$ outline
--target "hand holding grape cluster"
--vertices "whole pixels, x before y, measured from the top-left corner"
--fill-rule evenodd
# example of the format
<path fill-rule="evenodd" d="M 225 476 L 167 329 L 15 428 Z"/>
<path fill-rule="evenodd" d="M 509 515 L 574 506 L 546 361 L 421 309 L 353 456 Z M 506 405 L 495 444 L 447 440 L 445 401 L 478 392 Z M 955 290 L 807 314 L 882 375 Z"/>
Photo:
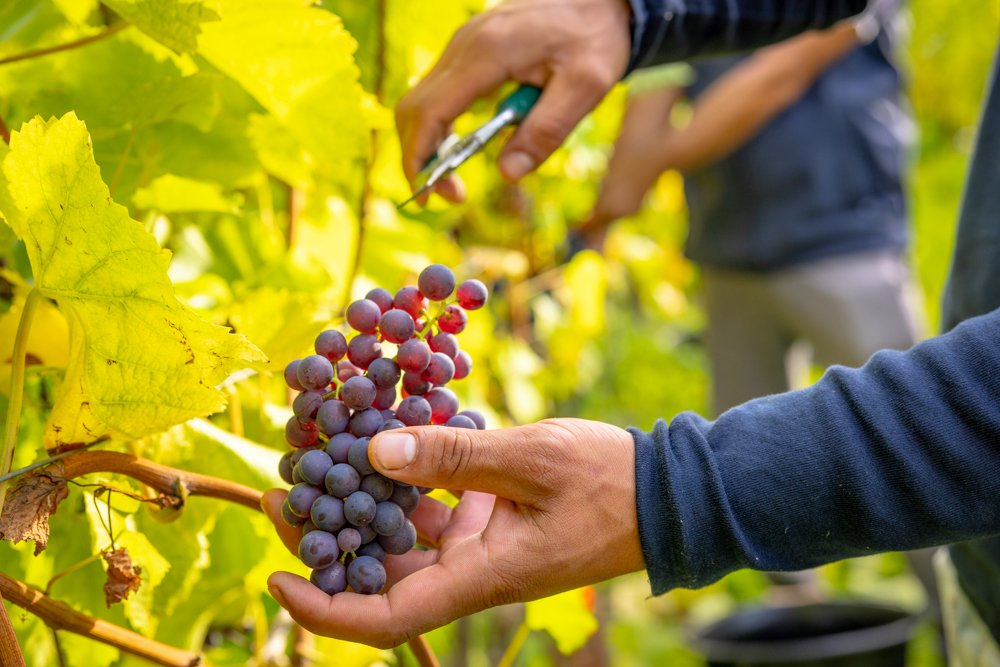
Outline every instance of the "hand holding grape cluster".
<path fill-rule="evenodd" d="M 347 307 L 346 322 L 358 333 L 349 340 L 337 330 L 322 331 L 315 341 L 316 354 L 291 362 L 283 373 L 288 386 L 300 392 L 293 401 L 293 415 L 285 426 L 286 439 L 295 449 L 284 454 L 279 465 L 280 476 L 292 486 L 280 510 L 285 523 L 303 530 L 297 554 L 313 571 L 309 581 L 331 596 L 351 588 L 356 593 L 377 594 L 386 585 L 385 556 L 405 554 L 416 545 L 417 531 L 409 517 L 428 488 L 393 481 L 377 472 L 369 460 L 369 442 L 376 433 L 411 426 L 437 425 L 473 429 L 486 428 L 482 414 L 469 410 L 460 412 L 457 396 L 444 385 L 471 373 L 471 357 L 459 348 L 456 336 L 466 328 L 467 312 L 484 306 L 489 291 L 479 280 L 466 280 L 455 289 L 456 278 L 448 267 L 435 263 L 420 272 L 417 286 L 405 286 L 394 295 L 378 287 Z M 384 342 L 395 348 L 395 358 L 386 357 Z M 397 403 L 397 386 L 401 383 L 402 400 Z M 439 303 L 432 315 L 430 302 Z"/>

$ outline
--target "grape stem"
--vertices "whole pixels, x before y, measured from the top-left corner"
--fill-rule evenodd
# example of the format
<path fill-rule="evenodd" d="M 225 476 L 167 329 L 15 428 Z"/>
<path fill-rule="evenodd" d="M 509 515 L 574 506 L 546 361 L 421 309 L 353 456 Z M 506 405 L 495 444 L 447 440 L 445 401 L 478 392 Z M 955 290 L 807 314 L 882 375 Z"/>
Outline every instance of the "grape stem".
<path fill-rule="evenodd" d="M 522 622 L 505 651 L 497 667 L 512 667 L 531 631 L 526 622 Z"/>
<path fill-rule="evenodd" d="M 102 31 L 92 35 L 72 41 L 57 45 L 27 51 L 2 58 L 0 58 L 0 66 L 12 63 L 44 56 L 54 53 L 75 49 L 109 37 L 129 26 L 129 22 L 121 22 Z"/>
<path fill-rule="evenodd" d="M 17 641 L 13 626 L 3 603 L 3 596 L 0 594 L 0 667 L 25 667 L 25 662 L 21 651 Z"/>

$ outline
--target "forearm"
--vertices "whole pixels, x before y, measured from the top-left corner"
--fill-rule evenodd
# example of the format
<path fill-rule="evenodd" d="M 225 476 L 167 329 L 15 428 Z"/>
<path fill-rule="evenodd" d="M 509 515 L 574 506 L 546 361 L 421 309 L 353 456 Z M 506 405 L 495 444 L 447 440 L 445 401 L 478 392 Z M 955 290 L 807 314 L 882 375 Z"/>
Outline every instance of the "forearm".
<path fill-rule="evenodd" d="M 758 399 L 729 411 L 712 423 L 686 413 L 649 434 L 633 431 L 636 442 L 637 505 L 643 550 L 655 594 L 674 588 L 702 586 L 736 569 L 793 570 L 854 556 L 972 539 L 1000 533 L 1000 352 L 994 342 L 1000 337 L 1000 311 L 995 311 L 903 353 L 881 351 L 862 369 L 833 368 L 815 385 L 807 390 Z"/>

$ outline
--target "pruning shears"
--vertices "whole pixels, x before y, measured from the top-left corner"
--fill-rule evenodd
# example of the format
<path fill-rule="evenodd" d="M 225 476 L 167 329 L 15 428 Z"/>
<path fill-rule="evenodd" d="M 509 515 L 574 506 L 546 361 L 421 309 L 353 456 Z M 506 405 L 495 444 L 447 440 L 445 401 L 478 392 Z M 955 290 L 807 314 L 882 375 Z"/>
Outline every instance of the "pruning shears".
<path fill-rule="evenodd" d="M 531 85 L 522 85 L 498 104 L 495 116 L 478 129 L 463 137 L 453 134 L 445 139 L 417 175 L 416 181 L 417 187 L 412 196 L 396 207 L 401 208 L 428 190 L 475 154 L 482 150 L 490 140 L 505 127 L 518 124 L 523 121 L 540 96 L 542 89 Z"/>

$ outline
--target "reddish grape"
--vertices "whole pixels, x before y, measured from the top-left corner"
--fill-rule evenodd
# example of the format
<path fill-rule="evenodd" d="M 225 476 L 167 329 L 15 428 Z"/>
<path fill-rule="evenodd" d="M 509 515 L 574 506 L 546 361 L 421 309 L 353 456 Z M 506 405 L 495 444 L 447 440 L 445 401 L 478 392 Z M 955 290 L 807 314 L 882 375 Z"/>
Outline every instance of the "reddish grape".
<path fill-rule="evenodd" d="M 427 368 L 419 375 L 422 379 L 435 385 L 440 386 L 446 384 L 453 379 L 455 372 L 455 363 L 449 356 L 441 352 L 434 352 L 431 357 L 431 360 Z"/>
<path fill-rule="evenodd" d="M 356 441 L 356 437 L 352 434 L 345 432 L 332 436 L 326 444 L 325 451 L 331 458 L 334 463 L 346 463 L 350 446 Z"/>
<path fill-rule="evenodd" d="M 393 296 L 389 291 L 382 288 L 374 288 L 367 293 L 365 298 L 376 303 L 379 307 L 380 311 L 384 313 L 393 307 Z"/>
<path fill-rule="evenodd" d="M 327 400 L 319 409 L 317 413 L 316 422 L 320 430 L 326 436 L 331 437 L 344 432 L 347 428 L 350 415 L 348 408 L 342 401 L 336 400 Z"/>
<path fill-rule="evenodd" d="M 311 447 L 318 443 L 318 431 L 314 429 L 306 429 L 297 417 L 293 416 L 286 422 L 285 433 L 286 441 L 293 446 L 298 448 Z"/>
<path fill-rule="evenodd" d="M 354 413 L 350 420 L 349 427 L 350 432 L 359 438 L 365 438 L 376 434 L 384 421 L 384 419 L 379 410 L 372 408 L 368 408 Z"/>
<path fill-rule="evenodd" d="M 314 346 L 317 354 L 325 357 L 332 362 L 336 362 L 344 357 L 347 351 L 347 342 L 344 336 L 341 332 L 334 330 L 325 330 L 318 335 L 315 341 Z"/>
<path fill-rule="evenodd" d="M 349 527 L 345 527 L 338 533 L 337 538 L 338 545 L 342 552 L 347 553 L 354 553 L 361 545 L 362 538 L 360 532 L 355 528 Z"/>
<path fill-rule="evenodd" d="M 309 518 L 313 503 L 324 494 L 322 490 L 316 487 L 306 483 L 301 483 L 295 485 L 290 489 L 286 499 L 289 505 L 290 510 L 296 515 L 303 518 Z"/>
<path fill-rule="evenodd" d="M 299 543 L 298 553 L 300 558 L 309 568 L 322 569 L 334 564 L 341 552 L 333 535 L 322 530 L 311 532 L 304 536 Z"/>
<path fill-rule="evenodd" d="M 399 420 L 395 418 L 387 418 L 383 423 L 378 432 L 381 432 L 389 430 L 394 430 L 400 428 L 404 428 L 406 425 Z"/>
<path fill-rule="evenodd" d="M 432 351 L 426 343 L 420 340 L 412 339 L 402 344 L 398 349 L 396 360 L 400 368 L 405 371 L 413 373 L 418 373 L 422 371 L 426 368 L 430 361 Z"/>
<path fill-rule="evenodd" d="M 281 507 L 281 515 L 286 524 L 293 527 L 297 527 L 303 525 L 307 519 L 297 516 L 291 509 L 286 498 Z"/>
<path fill-rule="evenodd" d="M 368 334 L 360 334 L 351 339 L 348 346 L 348 359 L 356 366 L 361 369 L 366 370 L 372 361 L 382 356 L 382 349 L 378 340 L 374 335 Z"/>
<path fill-rule="evenodd" d="M 443 301 L 451 294 L 455 287 L 455 277 L 450 268 L 440 264 L 432 264 L 422 270 L 418 277 L 418 287 L 421 293 L 433 301 Z"/>
<path fill-rule="evenodd" d="M 350 562 L 347 568 L 347 580 L 352 590 L 358 594 L 370 595 L 379 593 L 386 583 L 387 575 L 382 563 L 374 558 L 366 556 L 361 556 Z"/>
<path fill-rule="evenodd" d="M 411 315 L 415 320 L 421 316 L 421 312 L 428 307 L 428 303 L 425 297 L 416 287 L 406 286 L 397 291 L 393 301 L 393 307 L 404 311 Z"/>
<path fill-rule="evenodd" d="M 376 392 L 376 396 L 374 401 L 372 407 L 380 411 L 388 409 L 395 403 L 397 395 L 396 389 L 393 385 L 389 387 L 378 388 Z"/>
<path fill-rule="evenodd" d="M 488 298 L 488 289 L 481 281 L 473 279 L 469 279 L 462 282 L 458 287 L 456 291 L 457 302 L 464 308 L 468 310 L 475 310 L 481 308 L 486 302 Z"/>
<path fill-rule="evenodd" d="M 333 378 L 334 372 L 333 366 L 327 358 L 319 355 L 309 355 L 301 360 L 296 370 L 296 376 L 300 385 L 309 390 L 324 391 L 329 385 Z"/>
<path fill-rule="evenodd" d="M 292 404 L 293 413 L 301 420 L 311 420 L 315 419 L 317 411 L 323 402 L 323 394 L 313 391 L 307 391 L 297 395 Z"/>
<path fill-rule="evenodd" d="M 335 532 L 344 526 L 346 522 L 344 511 L 343 502 L 339 499 L 327 494 L 321 494 L 314 502 L 310 510 L 310 517 L 313 523 L 322 531 L 331 532 Z"/>
<path fill-rule="evenodd" d="M 292 477 L 293 471 L 293 464 L 291 461 L 293 451 L 287 451 L 279 460 L 279 464 L 278 466 L 279 474 L 284 481 L 289 484 L 294 484 Z M 297 452 L 301 450 L 293 450 Z"/>
<path fill-rule="evenodd" d="M 432 384 L 423 378 L 421 374 L 413 373 L 404 373 L 402 380 L 403 389 L 406 395 L 411 396 L 418 396 L 424 394 L 432 388 Z"/>
<path fill-rule="evenodd" d="M 464 351 L 460 351 L 454 361 L 455 365 L 455 371 L 453 379 L 457 380 L 465 378 L 470 374 L 472 367 L 472 360 L 470 355 Z"/>
<path fill-rule="evenodd" d="M 298 381 L 297 374 L 297 370 L 302 361 L 299 358 L 289 363 L 284 370 L 284 378 L 287 385 L 292 389 L 298 391 L 304 391 L 307 389 Z"/>
<path fill-rule="evenodd" d="M 384 339 L 392 343 L 400 344 L 408 340 L 413 336 L 415 329 L 414 319 L 410 314 L 403 310 L 399 309 L 392 309 L 383 314 L 379 322 L 379 329 Z"/>
<path fill-rule="evenodd" d="M 387 554 L 396 555 L 403 555 L 415 546 L 417 538 L 417 533 L 414 524 L 408 519 L 404 521 L 403 527 L 391 536 L 381 535 L 376 539 L 381 547 L 382 546 Z"/>
<path fill-rule="evenodd" d="M 476 425 L 477 429 L 481 430 L 485 430 L 486 426 L 486 422 L 484 416 L 480 412 L 473 410 L 463 410 L 457 414 L 470 418 Z"/>
<path fill-rule="evenodd" d="M 340 398 L 348 408 L 356 411 L 365 409 L 371 407 L 376 395 L 376 387 L 373 381 L 366 377 L 361 376 L 348 379 L 341 388 L 340 393 Z"/>
<path fill-rule="evenodd" d="M 430 405 L 426 399 L 420 396 L 410 396 L 401 401 L 396 412 L 396 418 L 404 424 L 408 426 L 420 426 L 427 425 L 430 421 L 432 409 Z"/>
<path fill-rule="evenodd" d="M 449 389 L 442 387 L 436 387 L 425 394 L 425 398 L 431 407 L 431 424 L 443 424 L 457 414 L 459 402 L 456 395 Z"/>
<path fill-rule="evenodd" d="M 336 561 L 325 568 L 313 570 L 310 576 L 310 582 L 328 595 L 334 595 L 346 591 L 348 584 L 347 585 L 346 566 Z"/>
<path fill-rule="evenodd" d="M 458 354 L 460 349 L 458 341 L 454 334 L 442 332 L 437 334 L 433 335 L 428 338 L 429 347 L 434 352 L 442 352 L 454 360 Z"/>
<path fill-rule="evenodd" d="M 371 334 L 376 331 L 381 314 L 378 304 L 367 299 L 363 299 L 352 302 L 348 307 L 346 313 L 346 318 L 349 325 L 358 332 Z"/>
<path fill-rule="evenodd" d="M 438 325 L 441 331 L 456 334 L 461 333 L 466 328 L 468 317 L 464 309 L 460 306 L 452 304 L 446 307 L 444 312 L 438 319 Z"/>

